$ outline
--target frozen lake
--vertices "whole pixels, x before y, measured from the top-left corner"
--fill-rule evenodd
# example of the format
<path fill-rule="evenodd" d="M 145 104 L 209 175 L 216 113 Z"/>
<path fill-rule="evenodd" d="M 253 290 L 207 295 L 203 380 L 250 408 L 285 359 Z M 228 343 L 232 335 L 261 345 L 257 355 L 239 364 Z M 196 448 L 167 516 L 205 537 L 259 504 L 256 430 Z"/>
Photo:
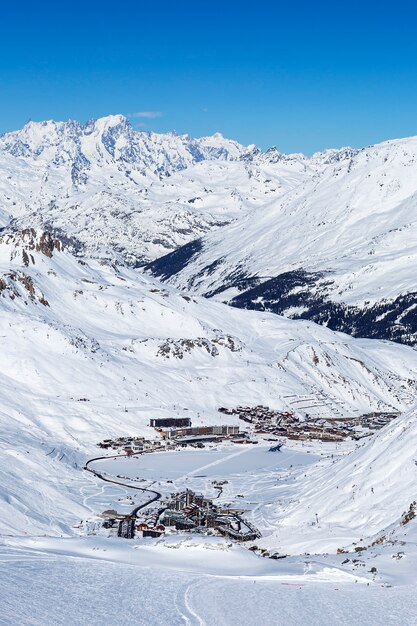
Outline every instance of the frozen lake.
<path fill-rule="evenodd" d="M 113 459 L 98 461 L 90 464 L 90 468 L 115 476 L 119 475 L 133 479 L 141 478 L 147 480 L 178 480 L 188 476 L 192 477 L 223 478 L 239 474 L 256 473 L 287 470 L 292 467 L 312 465 L 319 458 L 313 454 L 283 449 L 281 452 L 270 452 L 269 447 L 257 445 L 244 446 L 240 447 L 236 445 L 219 449 L 190 450 L 186 449 L 177 451 L 146 454 L 130 458 L 123 456 Z"/>

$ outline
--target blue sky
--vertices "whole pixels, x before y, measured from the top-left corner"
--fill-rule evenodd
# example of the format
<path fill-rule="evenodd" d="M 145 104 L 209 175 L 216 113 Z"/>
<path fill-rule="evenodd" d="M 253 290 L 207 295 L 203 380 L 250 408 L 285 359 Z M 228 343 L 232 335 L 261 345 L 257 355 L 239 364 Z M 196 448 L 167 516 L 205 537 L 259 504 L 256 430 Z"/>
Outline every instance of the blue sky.
<path fill-rule="evenodd" d="M 0 40 L 0 133 L 19 128 L 30 118 L 37 120 L 74 118 L 81 121 L 113 113 L 131 114 L 134 127 L 159 131 L 173 130 L 199 136 L 219 131 L 246 144 L 255 143 L 264 148 L 275 144 L 280 150 L 307 152 L 345 145 L 359 146 L 401 136 L 417 135 L 417 2 L 312 0 L 308 1 L 204 1 L 114 2 L 89 0 L 66 2 L 16 2 L 8 8 L 2 7 L 2 32 Z"/>

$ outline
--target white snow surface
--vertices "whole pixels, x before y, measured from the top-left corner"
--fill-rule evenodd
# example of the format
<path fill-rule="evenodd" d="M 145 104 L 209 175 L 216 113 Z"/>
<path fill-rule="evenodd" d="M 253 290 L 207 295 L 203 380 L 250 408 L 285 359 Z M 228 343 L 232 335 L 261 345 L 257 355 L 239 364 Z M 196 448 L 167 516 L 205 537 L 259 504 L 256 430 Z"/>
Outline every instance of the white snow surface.
<path fill-rule="evenodd" d="M 271 536 L 263 541 L 270 547 L 273 543 L 282 550 L 332 551 L 352 544 L 369 545 L 376 539 L 383 536 L 389 539 L 391 535 L 397 536 L 400 528 L 408 529 L 407 525 L 403 525 L 403 518 L 415 501 L 415 485 L 417 477 L 417 409 L 413 408 L 405 414 L 384 428 L 376 435 L 343 458 L 330 458 L 313 469 L 306 480 L 300 474 L 296 498 L 282 513 L 282 507 L 277 505 L 276 514 L 281 520 Z"/>
<path fill-rule="evenodd" d="M 239 622 L 249 626 L 256 626 L 260 621 L 268 626 L 284 623 L 291 625 L 353 624 L 395 626 L 400 623 L 409 626 L 415 623 L 416 602 L 413 585 L 388 588 L 358 572 L 348 572 L 334 559 L 323 557 L 321 562 L 306 558 L 304 562 L 288 562 L 283 566 L 255 556 L 241 547 L 209 540 L 163 541 L 143 540 L 134 544 L 106 539 L 90 538 L 84 541 L 43 539 L 11 542 L 0 548 L 0 578 L 2 585 L 2 622 L 7 625 L 17 623 L 32 626 L 102 624 L 131 624 L 164 626 L 182 624 L 214 626 Z M 24 588 L 25 602 L 16 602 L 17 590 Z"/>
<path fill-rule="evenodd" d="M 223 287 L 234 273 L 265 279 L 296 268 L 322 272 L 333 282 L 329 294 L 332 300 L 361 305 L 415 291 L 415 282 L 412 270 L 417 256 L 416 187 L 417 138 L 397 139 L 360 149 L 328 150 L 308 158 L 301 154 L 286 155 L 273 148 L 263 152 L 254 146 L 244 146 L 219 134 L 198 139 L 183 135 L 135 131 L 123 115 L 112 115 L 84 124 L 77 122 L 29 122 L 23 129 L 0 136 L 0 226 L 12 223 L 59 231 L 76 240 L 74 246 L 81 255 L 113 258 L 135 266 L 157 258 L 196 238 L 202 238 L 203 250 L 181 271 L 170 279 L 173 285 L 205 294 Z M 217 297 L 224 300 L 236 294 L 235 290 L 221 293 Z"/>

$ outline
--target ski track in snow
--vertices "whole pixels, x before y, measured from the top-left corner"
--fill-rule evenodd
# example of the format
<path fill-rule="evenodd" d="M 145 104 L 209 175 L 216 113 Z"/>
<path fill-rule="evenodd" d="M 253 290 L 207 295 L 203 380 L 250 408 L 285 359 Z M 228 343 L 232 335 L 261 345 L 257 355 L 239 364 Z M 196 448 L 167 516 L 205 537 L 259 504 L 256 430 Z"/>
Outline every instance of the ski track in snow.
<path fill-rule="evenodd" d="M 178 478 L 178 480 L 183 480 L 188 477 L 192 477 L 195 474 L 212 467 L 216 466 L 241 455 L 249 450 L 244 448 L 228 455 L 210 463 L 199 467 Z"/>

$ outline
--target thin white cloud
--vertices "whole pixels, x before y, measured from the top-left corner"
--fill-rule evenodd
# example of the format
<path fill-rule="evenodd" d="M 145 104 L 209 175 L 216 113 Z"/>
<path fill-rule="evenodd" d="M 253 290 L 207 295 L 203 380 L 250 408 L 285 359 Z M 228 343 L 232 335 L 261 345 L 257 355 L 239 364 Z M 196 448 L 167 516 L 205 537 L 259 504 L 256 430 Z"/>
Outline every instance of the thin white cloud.
<path fill-rule="evenodd" d="M 130 114 L 130 117 L 137 118 L 155 119 L 163 116 L 163 113 L 160 111 L 141 111 Z"/>

